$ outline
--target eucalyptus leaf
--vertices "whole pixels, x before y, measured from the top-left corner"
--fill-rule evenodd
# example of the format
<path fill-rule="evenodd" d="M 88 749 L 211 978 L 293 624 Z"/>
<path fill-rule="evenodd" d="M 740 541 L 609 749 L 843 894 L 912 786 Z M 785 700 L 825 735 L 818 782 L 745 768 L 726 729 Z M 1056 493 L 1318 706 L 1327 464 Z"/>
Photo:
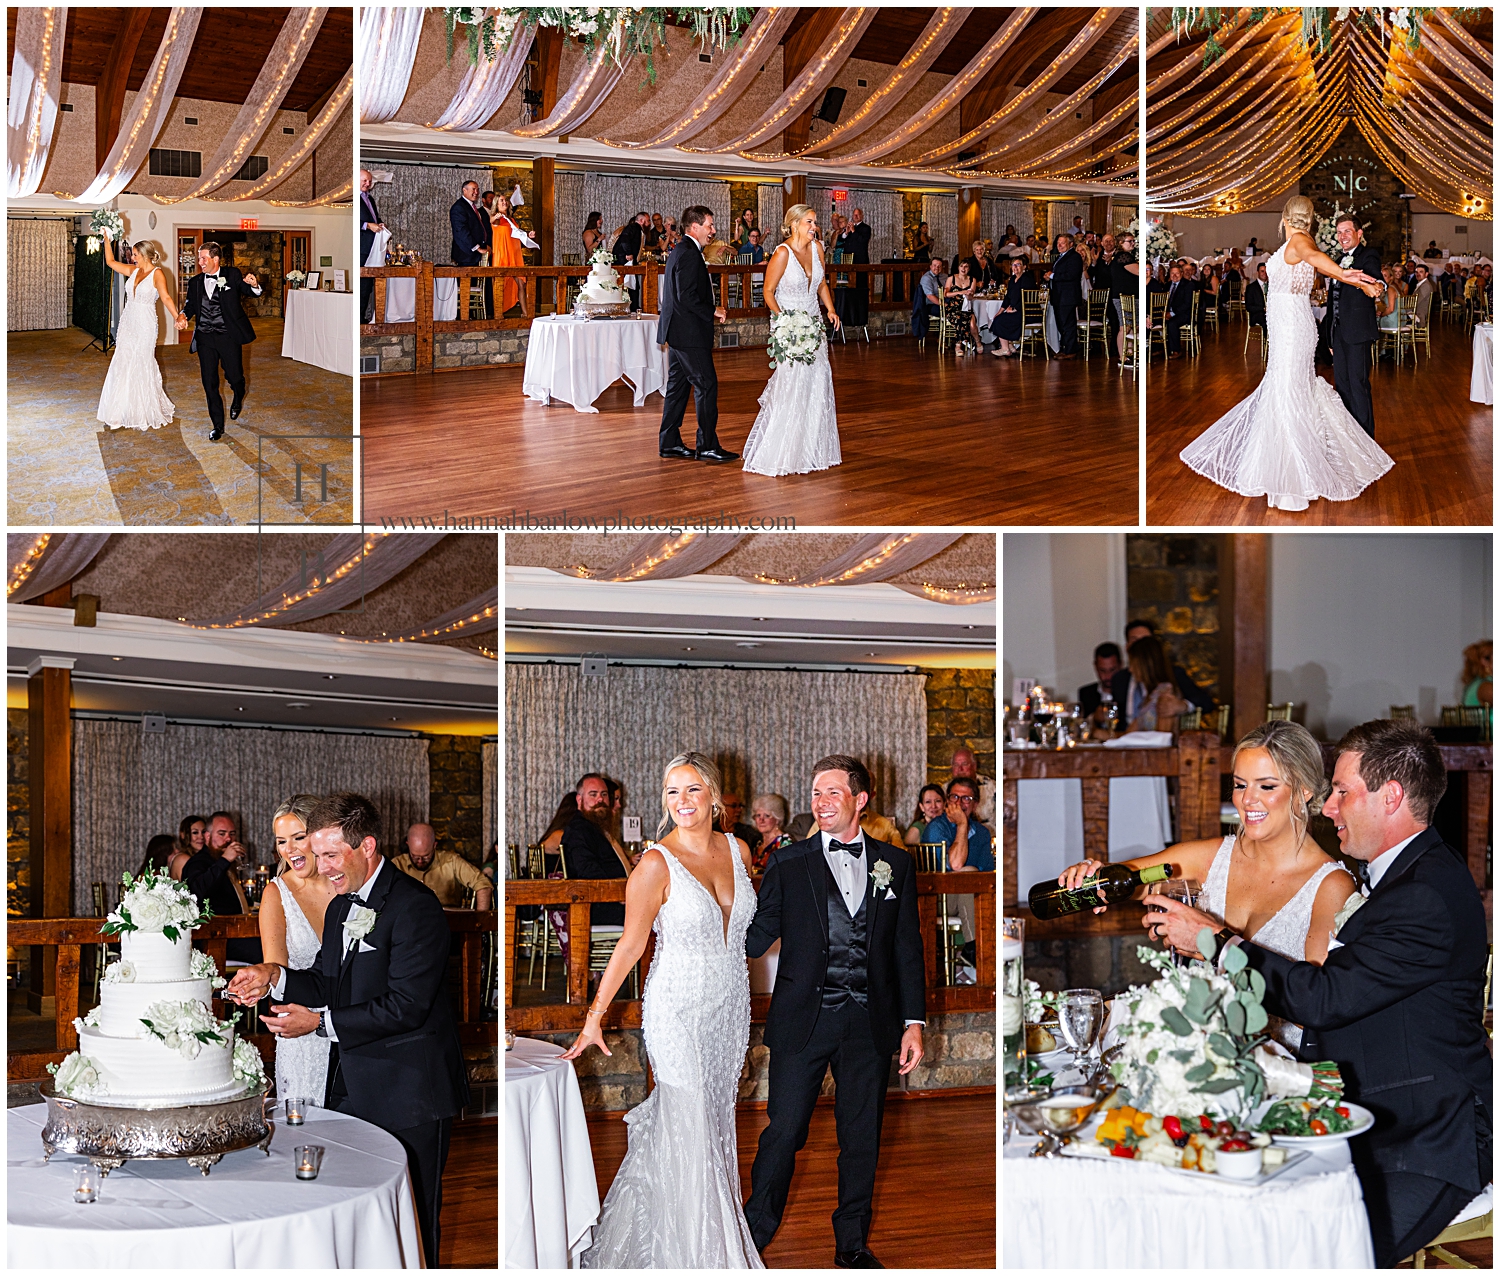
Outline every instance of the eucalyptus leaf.
<path fill-rule="evenodd" d="M 1146 1061 L 1148 1065 L 1155 1065 L 1158 1060 L 1160 1051 L 1156 1048 L 1152 1048 L 1148 1053 L 1146 1057 Z"/>
<path fill-rule="evenodd" d="M 1231 947 L 1224 957 L 1224 968 L 1232 974 L 1237 973 L 1247 966 L 1248 960 L 1240 945 L 1236 945 Z"/>
<path fill-rule="evenodd" d="M 1216 1067 L 1212 1061 L 1206 1061 L 1184 1072 L 1184 1080 L 1195 1083 L 1205 1081 L 1214 1075 Z"/>
<path fill-rule="evenodd" d="M 1169 1051 L 1169 1056 L 1178 1062 L 1184 1064 L 1190 1063 L 1194 1057 L 1194 1052 L 1190 1050 L 1181 1049 Z"/>
<path fill-rule="evenodd" d="M 1225 1009 L 1225 1020 L 1231 1034 L 1235 1036 L 1244 1036 L 1246 1031 L 1246 1009 L 1237 1001 L 1229 1003 Z"/>
<path fill-rule="evenodd" d="M 1248 971 L 1251 989 L 1256 995 L 1257 1000 L 1263 1000 L 1266 988 L 1265 978 L 1261 972 L 1252 968 Z"/>
<path fill-rule="evenodd" d="M 1189 1036 L 1193 1031 L 1192 1026 L 1177 1007 L 1168 1006 L 1163 1008 L 1162 1015 L 1163 1025 L 1177 1036 Z"/>
<path fill-rule="evenodd" d="M 1212 961 L 1217 951 L 1217 942 L 1213 932 L 1207 927 L 1202 927 L 1196 937 L 1196 946 L 1201 955 L 1208 961 Z"/>
<path fill-rule="evenodd" d="M 1245 1008 L 1246 1022 L 1246 1032 L 1252 1035 L 1261 1031 L 1267 1027 L 1268 1021 L 1268 1015 L 1264 1007 L 1257 1003 Z"/>
<path fill-rule="evenodd" d="M 1237 1078 L 1223 1078 L 1207 1082 L 1193 1087 L 1193 1093 L 1216 1094 L 1226 1093 L 1241 1087 L 1241 1081 Z"/>
<path fill-rule="evenodd" d="M 1227 1061 L 1235 1060 L 1239 1054 L 1238 1049 L 1233 1041 L 1222 1033 L 1211 1033 L 1208 1039 L 1208 1048 Z"/>

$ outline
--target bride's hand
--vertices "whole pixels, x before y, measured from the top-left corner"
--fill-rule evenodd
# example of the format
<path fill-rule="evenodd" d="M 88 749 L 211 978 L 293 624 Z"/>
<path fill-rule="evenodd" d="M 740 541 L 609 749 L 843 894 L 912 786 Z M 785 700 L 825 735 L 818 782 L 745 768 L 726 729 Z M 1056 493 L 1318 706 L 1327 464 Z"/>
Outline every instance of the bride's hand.
<path fill-rule="evenodd" d="M 1078 889 L 1089 878 L 1095 875 L 1103 865 L 1097 861 L 1087 860 L 1070 866 L 1058 876 L 1058 884 L 1070 890 Z M 1100 914 L 1106 910 L 1102 905 L 1092 911 Z"/>
<path fill-rule="evenodd" d="M 836 311 L 835 312 L 831 312 L 830 317 L 834 331 L 837 332 L 841 330 L 841 320 Z"/>
<path fill-rule="evenodd" d="M 1360 271 L 1351 271 L 1344 278 L 1344 282 L 1351 283 L 1361 287 L 1368 285 L 1381 285 L 1383 281 Z"/>
<path fill-rule="evenodd" d="M 585 1026 L 578 1035 L 572 1047 L 560 1057 L 565 1060 L 573 1060 L 583 1055 L 590 1045 L 596 1045 L 607 1057 L 612 1053 L 605 1044 L 601 1030 L 602 1018 L 591 1015 L 586 1018 Z"/>

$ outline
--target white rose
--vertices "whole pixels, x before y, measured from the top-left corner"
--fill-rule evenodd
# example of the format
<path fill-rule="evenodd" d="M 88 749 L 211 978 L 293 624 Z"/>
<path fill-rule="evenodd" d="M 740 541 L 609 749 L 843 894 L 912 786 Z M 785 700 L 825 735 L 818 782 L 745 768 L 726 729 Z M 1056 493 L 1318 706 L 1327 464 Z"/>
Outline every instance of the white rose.
<path fill-rule="evenodd" d="M 1009 1037 L 1021 1031 L 1023 1019 L 1021 998 L 1011 995 L 1003 996 L 1002 1017 L 1002 1037 Z"/>
<path fill-rule="evenodd" d="M 148 932 L 160 932 L 171 920 L 170 913 L 166 903 L 153 895 L 149 894 L 131 901 L 129 908 L 131 919 L 138 930 Z"/>

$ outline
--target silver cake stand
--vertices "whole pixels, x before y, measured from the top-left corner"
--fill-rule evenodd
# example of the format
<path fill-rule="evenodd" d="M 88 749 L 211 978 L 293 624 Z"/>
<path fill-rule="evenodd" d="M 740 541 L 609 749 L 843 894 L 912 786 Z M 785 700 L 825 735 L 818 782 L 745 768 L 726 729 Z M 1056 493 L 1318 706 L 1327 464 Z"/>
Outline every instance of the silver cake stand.
<path fill-rule="evenodd" d="M 205 1176 L 226 1153 L 257 1146 L 268 1156 L 274 1126 L 269 1117 L 274 1101 L 268 1098 L 269 1082 L 234 1099 L 201 1104 L 144 1109 L 86 1102 L 58 1094 L 52 1081 L 42 1083 L 39 1089 L 49 1111 L 41 1136 L 47 1161 L 55 1152 L 85 1156 L 105 1175 L 132 1159 L 185 1159 Z"/>

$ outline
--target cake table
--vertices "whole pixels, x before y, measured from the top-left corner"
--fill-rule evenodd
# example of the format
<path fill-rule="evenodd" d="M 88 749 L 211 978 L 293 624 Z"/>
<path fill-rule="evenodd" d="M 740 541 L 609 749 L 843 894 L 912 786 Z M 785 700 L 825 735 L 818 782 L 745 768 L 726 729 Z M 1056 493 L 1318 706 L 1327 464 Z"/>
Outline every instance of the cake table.
<path fill-rule="evenodd" d="M 656 343 L 657 315 L 585 320 L 563 315 L 538 317 L 531 326 L 523 380 L 523 392 L 528 398 L 546 405 L 556 398 L 572 405 L 579 413 L 597 413 L 593 403 L 607 387 L 622 377 L 632 388 L 634 406 L 642 406 L 648 394 L 663 392 L 668 377 L 668 352 Z"/>

